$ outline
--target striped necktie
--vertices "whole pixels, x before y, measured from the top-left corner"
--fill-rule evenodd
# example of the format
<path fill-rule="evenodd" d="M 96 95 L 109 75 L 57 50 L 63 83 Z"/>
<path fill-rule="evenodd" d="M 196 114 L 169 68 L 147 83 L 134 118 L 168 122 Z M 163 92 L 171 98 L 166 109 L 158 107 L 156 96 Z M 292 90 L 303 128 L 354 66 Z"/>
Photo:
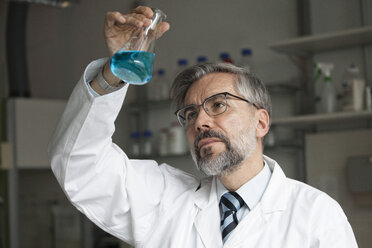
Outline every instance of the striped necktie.
<path fill-rule="evenodd" d="M 222 211 L 221 222 L 221 229 L 223 242 L 224 244 L 232 232 L 238 224 L 238 220 L 236 214 L 239 209 L 244 205 L 244 200 L 235 192 L 226 192 L 221 198 L 220 203 L 220 207 Z"/>

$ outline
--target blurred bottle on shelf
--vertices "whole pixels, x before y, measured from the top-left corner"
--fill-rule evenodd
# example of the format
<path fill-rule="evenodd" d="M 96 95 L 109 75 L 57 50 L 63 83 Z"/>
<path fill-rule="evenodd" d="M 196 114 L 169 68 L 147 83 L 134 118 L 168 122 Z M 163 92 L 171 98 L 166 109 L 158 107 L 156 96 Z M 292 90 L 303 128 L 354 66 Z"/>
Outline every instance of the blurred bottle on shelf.
<path fill-rule="evenodd" d="M 187 68 L 188 64 L 188 60 L 183 58 L 182 58 L 178 60 L 177 63 L 177 67 L 175 73 L 175 77 L 182 71 Z"/>
<path fill-rule="evenodd" d="M 359 69 L 355 64 L 351 64 L 346 70 L 343 76 L 342 83 L 342 111 L 359 111 L 363 110 L 364 106 L 365 86 L 365 81 L 361 75 Z"/>
<path fill-rule="evenodd" d="M 163 128 L 160 130 L 159 139 L 159 151 L 158 151 L 160 156 L 167 156 L 169 153 L 168 136 L 168 130 L 167 128 Z"/>
<path fill-rule="evenodd" d="M 131 135 L 131 152 L 133 156 L 139 156 L 140 154 L 140 133 L 138 132 L 132 132 Z"/>
<path fill-rule="evenodd" d="M 178 123 L 180 122 L 173 122 L 170 127 L 168 133 L 168 140 L 169 154 L 174 155 L 182 155 L 188 152 L 187 144 L 187 141 L 185 131 L 183 127 Z"/>
<path fill-rule="evenodd" d="M 323 84 L 321 93 L 320 108 L 321 113 L 331 113 L 336 112 L 337 108 L 337 94 L 332 80 L 331 73 L 335 66 L 331 63 L 326 63 L 320 62 L 322 63 L 318 63 L 318 65 L 324 76 L 323 79 L 322 84 Z"/>
<path fill-rule="evenodd" d="M 372 110 L 372 93 L 371 89 L 372 90 L 370 86 L 366 86 L 365 93 L 366 106 L 366 110 Z"/>
<path fill-rule="evenodd" d="M 224 63 L 229 63 L 233 64 L 233 61 L 229 53 L 225 52 L 221 52 L 223 53 L 220 53 L 220 57 L 221 61 L 226 62 Z"/>
<path fill-rule="evenodd" d="M 164 69 L 160 68 L 154 73 L 154 77 L 148 85 L 147 90 L 147 99 L 152 101 L 156 101 L 160 100 L 167 99 L 169 98 L 168 94 L 169 86 L 169 81 L 167 77 Z"/>
<path fill-rule="evenodd" d="M 322 72 L 318 65 L 319 64 L 314 64 L 314 76 L 313 80 L 314 84 L 314 97 L 315 113 L 321 113 L 321 99 L 322 87 L 323 85 L 320 79 L 322 75 Z"/>
<path fill-rule="evenodd" d="M 197 61 L 198 65 L 200 63 L 206 63 L 207 61 L 207 57 L 202 55 L 197 57 Z"/>
<path fill-rule="evenodd" d="M 153 135 L 151 131 L 149 130 L 145 130 L 143 133 L 143 144 L 142 155 L 151 155 L 152 153 L 152 139 Z"/>
<path fill-rule="evenodd" d="M 159 96 L 160 100 L 170 99 L 169 98 L 169 92 L 170 82 L 167 77 L 166 73 L 164 69 L 159 69 L 157 72 L 158 78 Z"/>
<path fill-rule="evenodd" d="M 153 101 L 158 99 L 159 92 L 158 87 L 158 79 L 157 81 L 158 76 L 157 73 L 153 73 L 153 76 L 151 80 L 146 86 L 146 90 L 147 100 L 149 101 Z"/>
<path fill-rule="evenodd" d="M 252 50 L 249 48 L 245 48 L 241 50 L 241 58 L 238 64 L 239 66 L 244 68 L 250 72 L 252 73 L 253 72 L 252 67 Z"/>

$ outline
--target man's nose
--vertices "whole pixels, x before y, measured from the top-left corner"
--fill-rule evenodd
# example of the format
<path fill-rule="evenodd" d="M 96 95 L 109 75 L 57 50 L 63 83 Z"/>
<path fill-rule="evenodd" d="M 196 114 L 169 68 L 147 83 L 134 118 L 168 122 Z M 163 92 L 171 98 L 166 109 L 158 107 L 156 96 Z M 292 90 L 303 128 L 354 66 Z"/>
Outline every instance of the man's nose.
<path fill-rule="evenodd" d="M 203 130 L 209 129 L 212 127 L 213 123 L 213 118 L 207 114 L 203 107 L 201 107 L 197 117 L 194 124 L 195 128 L 195 130 L 199 132 Z"/>

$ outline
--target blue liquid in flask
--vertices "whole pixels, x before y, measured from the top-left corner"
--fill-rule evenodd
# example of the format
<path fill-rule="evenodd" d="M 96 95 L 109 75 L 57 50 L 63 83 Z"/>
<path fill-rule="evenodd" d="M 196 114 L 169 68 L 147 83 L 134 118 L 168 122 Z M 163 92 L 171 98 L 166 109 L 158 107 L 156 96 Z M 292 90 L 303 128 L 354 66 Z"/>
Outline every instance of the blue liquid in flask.
<path fill-rule="evenodd" d="M 137 85 L 141 85 L 145 84 L 150 81 L 152 77 L 153 65 L 155 53 L 151 53 L 143 51 L 118 51 L 111 59 L 110 68 L 114 75 L 122 80 L 127 83 Z"/>

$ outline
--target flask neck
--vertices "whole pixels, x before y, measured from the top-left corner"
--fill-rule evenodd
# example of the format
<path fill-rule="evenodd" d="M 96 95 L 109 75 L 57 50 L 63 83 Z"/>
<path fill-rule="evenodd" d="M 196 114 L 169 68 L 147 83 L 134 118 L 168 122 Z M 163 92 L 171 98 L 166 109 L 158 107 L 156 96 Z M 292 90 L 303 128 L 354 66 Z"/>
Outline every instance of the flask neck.
<path fill-rule="evenodd" d="M 155 8 L 152 8 L 153 12 L 153 17 L 151 19 L 151 23 L 145 30 L 145 34 L 147 35 L 150 29 L 151 30 L 156 30 L 156 26 L 164 20 L 165 20 L 167 16 L 166 16 L 164 12 L 159 9 Z"/>

